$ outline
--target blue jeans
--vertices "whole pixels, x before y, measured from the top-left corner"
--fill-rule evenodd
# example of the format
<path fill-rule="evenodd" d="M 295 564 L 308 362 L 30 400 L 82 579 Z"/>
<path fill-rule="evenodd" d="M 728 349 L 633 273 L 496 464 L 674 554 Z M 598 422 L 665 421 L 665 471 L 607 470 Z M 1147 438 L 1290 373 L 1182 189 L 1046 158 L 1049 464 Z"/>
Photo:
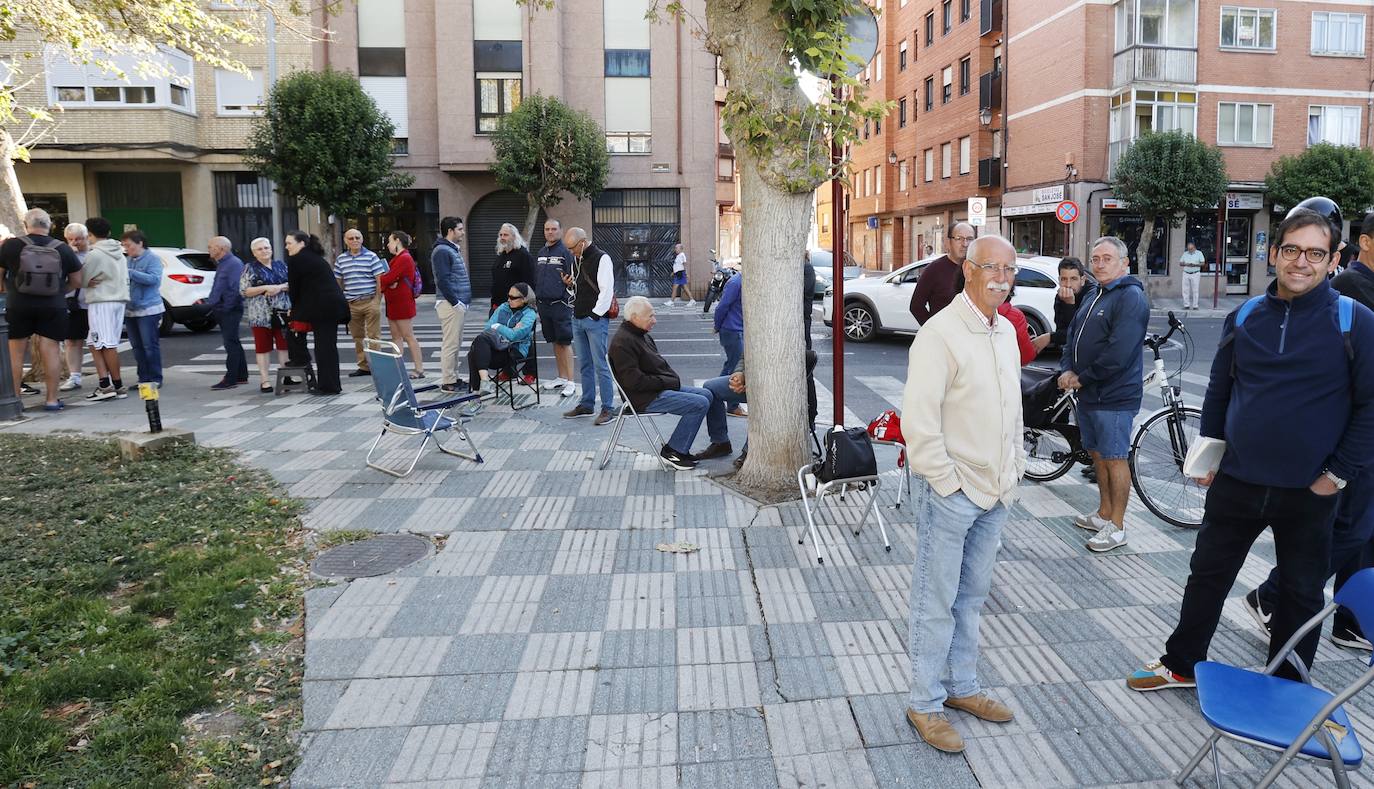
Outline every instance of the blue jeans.
<path fill-rule="evenodd" d="M 711 443 L 728 443 L 729 439 L 724 404 L 706 389 L 688 386 L 677 390 L 665 390 L 649 403 L 647 411 L 651 412 L 680 415 L 678 423 L 668 441 L 668 446 L 682 455 L 691 455 L 691 447 L 704 418 L 707 423 L 708 433 Z"/>
<path fill-rule="evenodd" d="M 744 340 L 742 332 L 723 329 L 719 331 L 719 341 L 725 353 L 725 360 L 720 375 L 727 376 L 733 373 L 744 352 Z"/>
<path fill-rule="evenodd" d="M 226 369 L 225 380 L 231 382 L 245 381 L 248 377 L 245 353 L 241 341 L 239 332 L 243 313 L 242 308 L 230 311 L 215 311 L 214 315 L 219 324 L 221 337 L 226 353 Z"/>
<path fill-rule="evenodd" d="M 729 386 L 729 375 L 706 380 L 702 387 L 708 391 L 727 408 L 732 408 L 741 403 L 747 403 L 747 390 L 743 393 L 734 393 Z"/>
<path fill-rule="evenodd" d="M 599 386 L 602 406 L 606 411 L 612 409 L 614 398 L 614 388 L 607 357 L 609 338 L 609 320 L 594 318 L 575 318 L 573 328 L 574 349 L 578 360 L 582 391 L 579 405 L 590 409 L 595 406 L 597 390 Z"/>
<path fill-rule="evenodd" d="M 960 490 L 944 498 L 935 493 L 923 479 L 915 481 L 917 546 L 910 598 L 909 643 L 912 677 L 908 706 L 916 712 L 926 714 L 941 711 L 946 698 L 971 696 L 980 692 L 977 674 L 979 616 L 991 583 L 1002 530 L 1009 513 L 1001 502 L 986 512 L 970 501 Z"/>
<path fill-rule="evenodd" d="M 125 326 L 135 359 L 139 383 L 157 383 L 160 387 L 163 382 L 159 328 L 163 315 L 159 314 L 126 318 Z"/>

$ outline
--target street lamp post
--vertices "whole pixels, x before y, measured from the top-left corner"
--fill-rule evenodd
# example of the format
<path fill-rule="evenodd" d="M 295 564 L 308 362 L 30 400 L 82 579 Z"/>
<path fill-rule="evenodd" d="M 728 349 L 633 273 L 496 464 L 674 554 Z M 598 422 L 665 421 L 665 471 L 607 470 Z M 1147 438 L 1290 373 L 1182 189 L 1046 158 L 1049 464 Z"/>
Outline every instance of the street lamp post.
<path fill-rule="evenodd" d="M 0 294 L 0 419 L 11 420 L 21 418 L 23 407 L 22 402 L 13 388 L 13 373 L 8 345 L 8 326 L 6 318 L 5 296 Z"/>
<path fill-rule="evenodd" d="M 843 160 L 843 153 L 836 137 L 832 133 L 831 144 L 831 160 L 835 175 L 831 180 L 832 215 L 832 385 L 834 424 L 841 426 L 844 422 L 844 362 L 843 347 L 844 335 L 843 258 L 845 246 L 845 214 L 843 206 L 843 186 L 839 170 Z M 833 97 L 837 103 L 841 100 L 839 83 L 832 83 Z"/>

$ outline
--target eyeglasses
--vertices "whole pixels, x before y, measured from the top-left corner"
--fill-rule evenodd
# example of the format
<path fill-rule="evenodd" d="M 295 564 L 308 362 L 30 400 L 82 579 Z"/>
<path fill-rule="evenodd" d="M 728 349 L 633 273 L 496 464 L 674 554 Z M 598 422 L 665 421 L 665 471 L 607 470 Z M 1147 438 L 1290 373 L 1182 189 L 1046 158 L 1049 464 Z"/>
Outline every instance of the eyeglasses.
<path fill-rule="evenodd" d="M 1090 258 L 1090 264 L 1097 265 L 1105 265 L 1117 262 L 1119 258 L 1115 256 L 1094 256 Z"/>
<path fill-rule="evenodd" d="M 525 298 L 522 294 L 508 294 L 508 300 L 513 301 L 517 300 L 521 300 Z"/>
<path fill-rule="evenodd" d="M 1319 265 L 1325 262 L 1330 258 L 1331 254 L 1328 250 L 1320 248 L 1302 248 L 1295 245 L 1284 245 L 1279 247 L 1279 252 L 1283 259 L 1289 261 L 1296 261 L 1301 254 L 1312 264 Z"/>
<path fill-rule="evenodd" d="M 950 240 L 955 242 L 972 243 L 976 238 L 972 236 L 950 236 Z"/>
<path fill-rule="evenodd" d="M 1019 266 L 1014 265 L 1010 266 L 1000 266 L 991 263 L 985 264 L 979 264 L 973 263 L 974 267 L 991 274 L 1013 277 L 1019 272 Z"/>

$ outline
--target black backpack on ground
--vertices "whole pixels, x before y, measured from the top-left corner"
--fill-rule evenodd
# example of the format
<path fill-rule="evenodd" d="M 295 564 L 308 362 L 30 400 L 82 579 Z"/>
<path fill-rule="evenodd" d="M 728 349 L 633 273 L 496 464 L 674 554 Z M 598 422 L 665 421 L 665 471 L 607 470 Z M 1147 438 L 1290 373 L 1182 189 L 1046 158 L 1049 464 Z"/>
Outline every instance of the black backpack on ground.
<path fill-rule="evenodd" d="M 870 438 L 865 427 L 844 428 L 838 425 L 823 435 L 824 459 L 813 469 L 818 480 L 825 482 L 877 475 L 877 464 Z"/>
<path fill-rule="evenodd" d="M 42 297 L 60 295 L 63 291 L 62 262 L 60 252 L 56 244 L 46 245 L 36 243 L 25 236 L 19 236 L 24 244 L 19 256 L 19 264 L 14 276 L 17 291 L 23 294 Z"/>

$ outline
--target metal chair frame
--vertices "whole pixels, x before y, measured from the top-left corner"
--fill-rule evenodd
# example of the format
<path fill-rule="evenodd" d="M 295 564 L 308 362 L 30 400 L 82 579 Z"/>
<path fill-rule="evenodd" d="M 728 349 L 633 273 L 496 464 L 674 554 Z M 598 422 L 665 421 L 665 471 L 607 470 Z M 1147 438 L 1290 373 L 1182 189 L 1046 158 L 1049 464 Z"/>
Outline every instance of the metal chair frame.
<path fill-rule="evenodd" d="M 871 443 L 878 446 L 888 446 L 897 448 L 900 453 L 898 458 L 906 458 L 901 467 L 904 472 L 903 478 L 898 485 L 896 501 L 892 508 L 900 510 L 905 498 L 909 498 L 911 494 L 910 488 L 911 484 L 910 455 L 904 442 L 871 438 Z"/>
<path fill-rule="evenodd" d="M 509 378 L 504 382 L 500 381 L 498 376 L 493 378 L 496 392 L 495 399 L 498 403 L 504 391 L 514 412 L 542 403 L 539 377 L 536 363 L 535 384 L 525 384 L 521 378 L 523 366 L 537 354 L 537 335 L 540 323 L 536 319 L 527 354 L 520 358 L 509 358 L 502 370 Z M 516 385 L 531 389 L 535 396 L 534 401 L 521 405 L 517 405 L 514 397 Z"/>
<path fill-rule="evenodd" d="M 428 403 L 420 403 L 415 393 L 437 389 L 437 384 L 413 387 L 409 378 L 398 345 L 380 340 L 367 339 L 365 346 L 379 400 L 383 405 L 383 426 L 368 451 L 365 462 L 368 467 L 395 477 L 403 478 L 411 474 L 431 440 L 442 453 L 480 463 L 484 461 L 465 426 L 465 418 L 448 416 L 448 411 L 457 406 L 477 399 L 478 395 L 470 393 Z M 382 465 L 373 459 L 380 442 L 388 433 L 406 436 L 424 436 L 420 446 L 410 463 L 403 471 Z M 453 430 L 473 448 L 470 454 L 447 446 L 436 434 L 445 430 Z M 394 388 L 384 391 L 388 385 L 378 379 L 386 377 L 384 370 L 389 367 L 400 381 Z"/>
<path fill-rule="evenodd" d="M 657 459 L 662 467 L 671 472 L 676 472 L 661 456 L 661 449 L 666 443 L 652 418 L 663 414 L 656 412 L 640 412 L 636 410 L 610 367 L 609 358 L 606 363 L 611 375 L 615 392 L 620 401 L 620 406 L 617 412 L 610 436 L 601 449 L 597 463 L 597 469 L 602 470 L 608 465 L 612 453 L 618 445 L 618 440 L 625 423 L 627 415 L 631 416 L 639 427 L 651 454 Z"/>
<path fill-rule="evenodd" d="M 814 514 L 819 509 L 823 495 L 839 493 L 842 501 L 845 493 L 851 485 L 867 484 L 870 494 L 869 502 L 860 521 L 853 530 L 853 534 L 858 537 L 870 514 L 876 517 L 887 553 L 892 549 L 878 503 L 880 477 L 876 475 L 833 480 L 824 483 L 814 476 L 814 464 L 809 464 L 798 469 L 797 476 L 798 485 L 805 508 L 807 527 L 799 534 L 798 545 L 804 544 L 808 531 L 816 552 L 818 564 L 824 564 L 820 542 L 816 529 Z M 804 479 L 810 474 L 817 484 L 814 492 L 810 496 Z"/>

